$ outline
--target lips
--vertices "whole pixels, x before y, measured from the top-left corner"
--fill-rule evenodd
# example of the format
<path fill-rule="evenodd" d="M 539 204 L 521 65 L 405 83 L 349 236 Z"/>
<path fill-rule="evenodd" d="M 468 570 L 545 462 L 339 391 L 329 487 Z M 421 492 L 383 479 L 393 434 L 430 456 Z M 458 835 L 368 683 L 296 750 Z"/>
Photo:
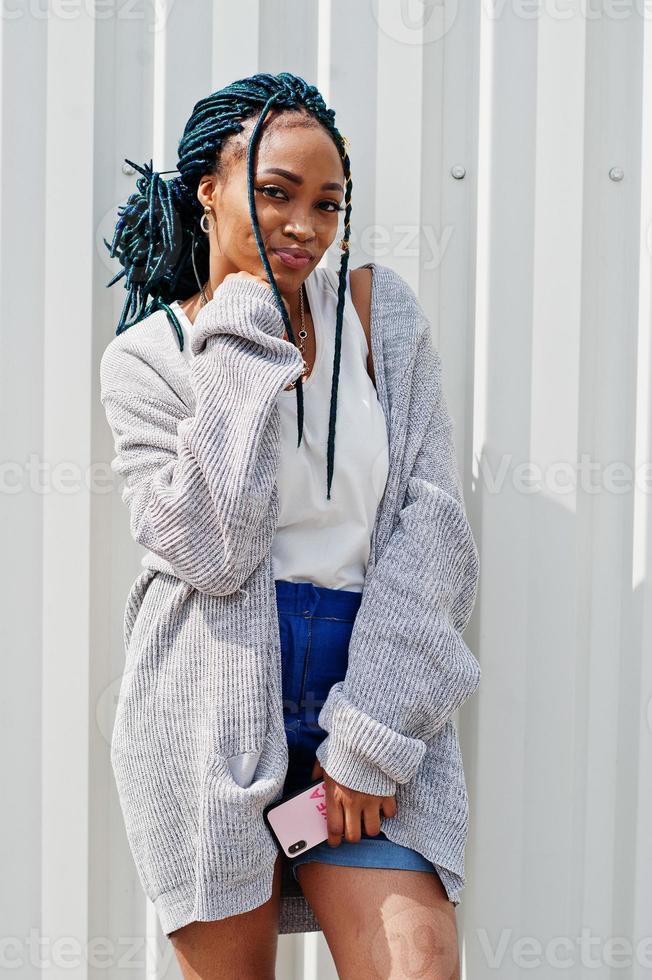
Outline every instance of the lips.
<path fill-rule="evenodd" d="M 292 268 L 297 269 L 305 267 L 313 258 L 312 254 L 305 250 L 288 248 L 289 249 L 273 249 L 273 251 L 279 258 L 282 262 Z"/>

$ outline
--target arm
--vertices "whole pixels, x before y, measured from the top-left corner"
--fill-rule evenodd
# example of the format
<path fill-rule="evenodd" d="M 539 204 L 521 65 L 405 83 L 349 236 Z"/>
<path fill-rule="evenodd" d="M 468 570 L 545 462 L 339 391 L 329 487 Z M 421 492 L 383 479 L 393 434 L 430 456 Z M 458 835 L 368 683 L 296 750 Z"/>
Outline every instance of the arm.
<path fill-rule="evenodd" d="M 279 516 L 276 482 L 279 445 L 277 392 L 300 374 L 303 362 L 297 348 L 282 339 L 284 324 L 269 287 L 250 279 L 231 279 L 222 284 L 194 321 L 192 338 L 191 381 L 196 397 L 195 415 L 189 415 L 187 406 L 165 380 L 164 362 L 167 355 L 138 336 L 138 323 L 107 345 L 101 361 L 101 398 L 114 438 L 116 455 L 111 468 L 126 479 L 122 498 L 129 508 L 131 533 L 136 541 L 168 561 L 178 577 L 202 592 L 222 596 L 238 590 L 269 549 Z"/>
<path fill-rule="evenodd" d="M 397 784 L 411 780 L 425 754 L 427 744 L 479 685 L 481 667 L 461 637 L 474 607 L 479 571 L 479 556 L 465 512 L 461 482 L 457 468 L 451 420 L 442 388 L 440 356 L 433 348 L 428 325 L 421 338 L 416 361 L 436 383 L 428 424 L 407 483 L 405 500 L 396 525 L 363 590 L 363 596 L 350 638 L 348 667 L 344 680 L 333 684 L 317 721 L 328 733 L 315 752 L 324 770 L 337 782 L 357 791 L 385 796 L 394 795 Z"/>

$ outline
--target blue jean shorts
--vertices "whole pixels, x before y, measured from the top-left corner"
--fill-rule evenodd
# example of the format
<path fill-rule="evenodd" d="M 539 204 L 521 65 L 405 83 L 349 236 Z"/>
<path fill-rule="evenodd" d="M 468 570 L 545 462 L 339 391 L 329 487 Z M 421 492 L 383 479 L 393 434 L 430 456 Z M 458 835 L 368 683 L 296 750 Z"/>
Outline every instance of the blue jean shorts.
<path fill-rule="evenodd" d="M 284 795 L 310 784 L 316 749 L 327 733 L 318 725 L 317 717 L 333 683 L 343 679 L 347 668 L 349 639 L 362 596 L 361 592 L 325 588 L 306 582 L 294 582 L 278 579 L 275 583 L 281 647 L 284 721 L 288 745 L 288 770 L 283 788 Z M 435 866 L 419 852 L 390 841 L 382 831 L 373 837 L 362 829 L 360 842 L 343 841 L 334 847 L 326 841 L 293 858 L 286 858 L 297 881 L 296 868 L 300 863 L 315 861 L 338 865 L 429 871 L 436 871 Z"/>

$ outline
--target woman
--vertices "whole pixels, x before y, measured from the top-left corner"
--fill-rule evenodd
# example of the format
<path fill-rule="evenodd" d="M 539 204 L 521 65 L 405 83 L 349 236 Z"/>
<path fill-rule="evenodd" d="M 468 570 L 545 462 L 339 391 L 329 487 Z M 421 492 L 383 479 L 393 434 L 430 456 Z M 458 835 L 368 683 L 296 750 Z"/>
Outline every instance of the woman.
<path fill-rule="evenodd" d="M 139 168 L 138 190 L 122 209 L 110 250 L 122 264 L 128 294 L 116 334 L 102 356 L 101 387 L 134 538 L 148 549 L 126 602 L 124 632 L 127 656 L 110 752 L 130 845 L 142 883 L 188 977 L 273 977 L 278 932 L 323 930 L 341 976 L 383 976 L 396 945 L 419 959 L 423 976 L 454 976 L 457 969 L 455 910 L 463 883 L 468 797 L 452 714 L 478 687 L 481 668 L 461 637 L 475 602 L 479 558 L 465 512 L 438 358 L 427 319 L 410 287 L 391 269 L 374 264 L 348 272 L 352 180 L 346 144 L 316 88 L 283 72 L 240 80 L 196 104 L 179 145 L 178 177 L 165 182 L 151 167 Z M 325 780 L 328 841 L 290 862 L 279 854 L 261 816 L 265 805 L 319 777 Z M 318 264 L 337 236 L 339 212 L 344 211 L 341 267 L 336 274 Z"/>

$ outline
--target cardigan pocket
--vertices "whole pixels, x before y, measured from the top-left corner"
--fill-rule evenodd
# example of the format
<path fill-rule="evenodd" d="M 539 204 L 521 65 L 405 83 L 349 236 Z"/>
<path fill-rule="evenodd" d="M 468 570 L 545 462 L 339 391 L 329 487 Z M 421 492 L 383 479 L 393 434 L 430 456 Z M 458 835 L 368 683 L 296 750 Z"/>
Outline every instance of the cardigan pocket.
<path fill-rule="evenodd" d="M 228 757 L 221 753 L 215 755 L 210 774 L 215 778 L 214 785 L 218 796 L 224 801 L 244 805 L 249 804 L 262 811 L 262 807 L 279 795 L 283 785 L 285 776 L 284 768 L 272 765 L 265 746 L 260 753 L 255 753 L 259 758 L 255 773 L 247 786 L 242 786 L 237 782 L 232 768 L 235 757 Z"/>
<path fill-rule="evenodd" d="M 254 748 L 230 754 L 227 748 L 214 742 L 210 767 L 210 772 L 215 778 L 220 796 L 233 801 L 252 801 L 260 808 L 268 802 L 281 796 L 288 766 L 288 748 L 284 728 L 275 723 L 268 710 L 266 728 L 259 743 L 254 743 Z M 274 701 L 275 691 L 272 682 L 272 690 L 268 692 L 269 699 Z"/>

